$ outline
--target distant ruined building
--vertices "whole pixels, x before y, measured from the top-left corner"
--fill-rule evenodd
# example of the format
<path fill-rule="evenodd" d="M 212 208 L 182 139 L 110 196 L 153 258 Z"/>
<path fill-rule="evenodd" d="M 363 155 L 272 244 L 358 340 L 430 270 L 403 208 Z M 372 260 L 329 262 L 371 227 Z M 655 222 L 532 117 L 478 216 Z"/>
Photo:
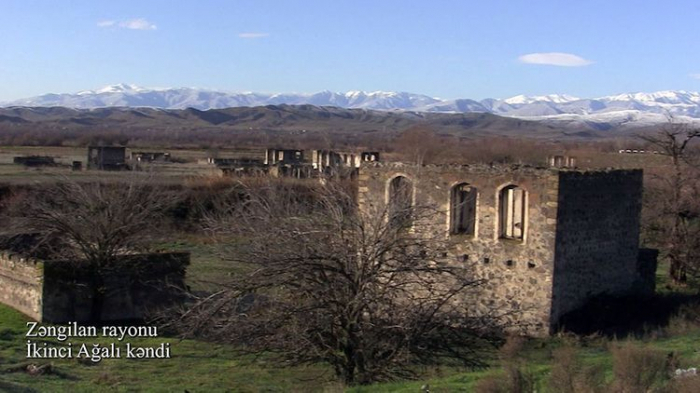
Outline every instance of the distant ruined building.
<path fill-rule="evenodd" d="M 106 170 L 119 170 L 128 169 L 128 166 L 126 162 L 126 147 L 120 146 L 88 146 L 87 163 L 87 169 Z"/>
<path fill-rule="evenodd" d="M 34 155 L 30 156 L 18 156 L 13 158 L 13 164 L 23 165 L 29 167 L 56 166 L 57 164 L 55 161 L 54 157 L 46 156 L 41 156 Z"/>
<path fill-rule="evenodd" d="M 207 159 L 206 163 L 217 167 L 220 171 L 220 175 L 235 176 L 255 176 L 288 177 L 301 179 L 318 178 L 322 179 L 335 178 L 347 178 L 354 179 L 359 172 L 359 168 L 363 162 L 378 162 L 380 157 L 379 152 L 339 152 L 328 150 L 315 150 L 281 149 L 271 148 L 265 150 L 264 159 L 246 158 L 223 158 L 211 157 Z"/>

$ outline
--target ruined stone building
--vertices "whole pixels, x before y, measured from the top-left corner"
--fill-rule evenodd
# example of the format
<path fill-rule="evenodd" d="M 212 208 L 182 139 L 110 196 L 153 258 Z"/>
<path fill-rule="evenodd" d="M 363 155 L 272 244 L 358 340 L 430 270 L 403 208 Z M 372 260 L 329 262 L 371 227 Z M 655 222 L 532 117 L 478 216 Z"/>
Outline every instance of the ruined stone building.
<path fill-rule="evenodd" d="M 231 158 L 209 157 L 205 160 L 199 160 L 200 164 L 212 165 L 216 167 L 218 176 L 255 176 L 288 177 L 300 179 L 354 179 L 357 175 L 362 162 L 379 162 L 380 157 L 379 152 L 345 152 L 329 150 L 308 150 L 268 148 L 261 157 L 254 156 Z"/>
<path fill-rule="evenodd" d="M 648 295 L 654 292 L 655 254 L 639 250 L 640 215 L 642 192 L 642 170 L 581 171 L 572 169 L 477 165 L 447 166 L 363 162 L 358 181 L 358 200 L 361 210 L 383 207 L 390 212 L 393 204 L 409 204 L 435 208 L 429 222 L 413 223 L 415 230 L 442 231 L 449 243 L 451 255 L 444 255 L 450 263 L 472 265 L 476 275 L 487 280 L 476 296 L 472 295 L 463 301 L 472 302 L 477 313 L 496 310 L 520 325 L 531 335 L 547 335 L 557 328 L 562 316 L 579 308 L 595 295 Z"/>
<path fill-rule="evenodd" d="M 642 170 L 577 170 L 575 157 L 553 156 L 547 159 L 548 167 L 477 165 L 419 165 L 379 162 L 379 152 L 346 153 L 324 150 L 267 149 L 264 162 L 267 175 L 303 178 L 356 178 L 358 203 L 362 210 L 388 212 L 405 210 L 406 205 L 430 207 L 434 211 L 429 222 L 414 222 L 414 231 L 442 232 L 450 245 L 449 262 L 473 267 L 474 273 L 486 281 L 477 294 L 463 300 L 473 304 L 477 314 L 495 310 L 533 335 L 546 335 L 558 328 L 566 315 L 579 309 L 595 296 L 647 296 L 653 294 L 656 263 L 656 251 L 639 249 L 640 218 L 642 194 Z"/>
<path fill-rule="evenodd" d="M 549 168 L 520 166 L 474 165 L 420 165 L 380 162 L 378 152 L 347 153 L 321 150 L 266 149 L 264 159 L 218 159 L 210 164 L 232 168 L 234 173 L 303 178 L 350 178 L 356 180 L 358 204 L 362 210 L 400 211 L 409 206 L 429 206 L 434 212 L 426 222 L 413 222 L 414 231 L 436 231 L 444 235 L 451 252 L 441 257 L 451 263 L 473 267 L 475 275 L 485 279 L 485 284 L 462 300 L 473 305 L 476 314 L 496 311 L 532 335 L 546 335 L 558 328 L 564 316 L 582 307 L 592 298 L 599 295 L 623 296 L 632 295 L 645 296 L 653 293 L 657 254 L 639 247 L 642 177 L 642 170 L 578 170 L 572 157 L 555 156 L 548 159 Z M 58 321 L 88 307 L 78 304 L 86 297 L 66 298 L 65 287 L 53 272 L 52 264 L 7 253 L 0 255 L 0 301 L 16 308 L 35 318 Z M 129 289 L 128 295 L 114 298 L 115 316 L 138 315 L 146 292 L 130 274 L 114 277 L 115 287 Z M 168 267 L 145 274 L 155 282 L 182 282 L 186 261 L 177 256 Z M 92 165 L 123 162 L 124 151 L 97 148 Z M 56 317 L 51 310 L 62 310 Z"/>
<path fill-rule="evenodd" d="M 379 152 L 340 152 L 328 150 L 313 150 L 267 149 L 263 164 L 269 168 L 268 173 L 273 176 L 303 178 L 355 178 L 358 172 L 362 162 L 379 162 Z"/>
<path fill-rule="evenodd" d="M 27 255 L 20 250 L 7 249 L 0 251 L 0 302 L 11 307 L 40 322 L 62 323 L 69 322 L 90 322 L 92 287 L 89 271 L 79 262 L 45 260 Z M 181 302 L 185 287 L 184 278 L 190 258 L 189 253 L 173 252 L 169 253 L 131 254 L 120 256 L 118 263 L 118 268 L 105 273 L 105 300 L 102 309 L 102 321 L 123 321 L 143 318 L 149 312 Z"/>
<path fill-rule="evenodd" d="M 269 173 L 269 167 L 263 164 L 263 160 L 241 158 L 229 159 L 222 159 L 214 159 L 213 165 L 215 165 L 218 169 L 222 171 L 222 175 L 239 177 L 246 176 L 267 176 Z"/>
<path fill-rule="evenodd" d="M 46 156 L 39 156 L 33 155 L 31 156 L 18 156 L 13 158 L 13 163 L 16 164 L 23 165 L 27 167 L 55 166 L 58 164 L 55 161 L 54 157 Z"/>
<path fill-rule="evenodd" d="M 160 151 L 156 152 L 142 151 L 132 152 L 129 155 L 131 160 L 139 162 L 156 162 L 158 161 L 163 162 L 167 162 L 171 160 L 171 156 L 170 153 Z"/>
<path fill-rule="evenodd" d="M 576 167 L 576 159 L 575 157 L 556 155 L 554 156 L 549 156 L 547 160 L 549 167 L 566 168 L 572 168 Z"/>
<path fill-rule="evenodd" d="M 126 148 L 122 146 L 88 146 L 87 169 L 108 170 L 119 170 L 128 169 L 126 162 Z"/>

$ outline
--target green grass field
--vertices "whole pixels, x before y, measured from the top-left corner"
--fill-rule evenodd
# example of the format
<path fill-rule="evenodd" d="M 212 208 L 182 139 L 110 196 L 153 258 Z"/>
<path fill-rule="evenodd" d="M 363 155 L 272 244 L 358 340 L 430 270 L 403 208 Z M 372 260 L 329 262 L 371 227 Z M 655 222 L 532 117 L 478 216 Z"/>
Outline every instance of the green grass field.
<path fill-rule="evenodd" d="M 249 392 L 261 392 L 314 391 L 334 388 L 335 384 L 330 373 L 323 366 L 284 368 L 270 366 L 266 360 L 235 355 L 231 347 L 194 341 L 163 338 L 133 339 L 129 341 L 132 345 L 153 346 L 166 342 L 171 344 L 171 358 L 146 360 L 124 358 L 103 360 L 98 363 L 80 362 L 76 360 L 26 360 L 26 323 L 29 319 L 9 308 L 0 305 L 0 391 L 79 392 L 112 391 L 123 392 L 138 391 L 161 392 L 222 392 L 226 391 Z M 33 376 L 24 371 L 29 363 L 41 364 L 52 363 L 52 371 L 42 375 Z M 97 339 L 71 339 L 74 346 L 84 343 L 97 343 L 108 344 L 115 340 L 101 338 Z"/>
<path fill-rule="evenodd" d="M 488 355 L 495 360 L 490 368 L 477 370 L 450 367 L 418 368 L 419 378 L 414 381 L 397 381 L 357 387 L 345 387 L 336 381 L 330 368 L 322 364 L 308 366 L 281 367 L 270 354 L 255 358 L 239 354 L 232 346 L 168 337 L 128 339 L 133 346 L 156 346 L 164 342 L 170 344 L 171 359 L 107 359 L 96 363 L 71 359 L 28 360 L 26 354 L 27 317 L 0 304 L 0 391 L 21 392 L 86 392 L 105 391 L 128 392 L 138 391 L 155 392 L 394 392 L 421 392 L 421 388 L 428 383 L 431 392 L 471 392 L 485 378 L 504 379 L 503 362 L 517 361 L 523 371 L 534 378 L 537 392 L 548 392 L 549 375 L 553 365 L 552 354 L 556 349 L 566 345 L 572 346 L 578 353 L 584 365 L 601 367 L 608 382 L 613 379 L 613 357 L 610 349 L 628 339 L 595 336 L 583 337 L 563 334 L 545 339 L 528 340 L 515 357 L 500 360 L 497 352 Z M 646 334 L 628 340 L 636 345 L 666 354 L 674 353 L 681 368 L 700 366 L 700 311 L 696 310 L 696 317 L 672 318 L 668 326 L 650 329 Z M 214 247 L 199 237 L 184 237 L 159 245 L 169 250 L 192 250 L 192 261 L 188 272 L 190 285 L 195 289 L 203 288 L 206 281 L 218 278 L 229 268 L 217 259 Z M 116 340 L 107 338 L 71 339 L 74 348 L 83 343 L 108 345 Z M 670 295 L 665 276 L 666 267 L 662 265 L 659 269 L 659 289 L 663 296 Z M 30 375 L 26 369 L 30 364 L 51 366 L 50 371 L 40 375 Z"/>
<path fill-rule="evenodd" d="M 136 391 L 159 392 L 292 392 L 420 392 L 423 385 L 429 384 L 431 392 L 471 392 L 481 378 L 502 373 L 498 363 L 486 370 L 461 370 L 449 367 L 423 370 L 423 377 L 416 381 L 385 383 L 345 389 L 335 381 L 330 370 L 322 365 L 306 367 L 281 367 L 264 356 L 254 359 L 248 356 L 238 355 L 230 346 L 169 338 L 132 339 L 132 345 L 152 346 L 165 342 L 171 343 L 172 358 L 150 360 L 110 359 L 95 363 L 73 360 L 26 360 L 26 323 L 29 319 L 8 307 L 0 306 L 0 391 L 77 392 L 111 391 L 124 392 Z M 681 360 L 681 367 L 700 365 L 700 328 L 695 326 L 678 334 L 634 340 L 638 345 L 667 353 L 674 352 Z M 553 350 L 575 339 L 569 337 L 554 337 L 543 340 L 533 340 L 526 343 L 519 356 L 524 369 L 535 377 L 538 391 L 547 391 L 546 384 L 552 363 L 551 354 Z M 612 378 L 612 359 L 609 348 L 617 343 L 606 338 L 594 337 L 575 340 L 585 365 L 602 365 L 608 379 Z M 29 363 L 52 365 L 52 371 L 42 375 L 29 375 L 25 370 Z M 74 347 L 82 342 L 109 344 L 114 339 L 72 339 Z"/>

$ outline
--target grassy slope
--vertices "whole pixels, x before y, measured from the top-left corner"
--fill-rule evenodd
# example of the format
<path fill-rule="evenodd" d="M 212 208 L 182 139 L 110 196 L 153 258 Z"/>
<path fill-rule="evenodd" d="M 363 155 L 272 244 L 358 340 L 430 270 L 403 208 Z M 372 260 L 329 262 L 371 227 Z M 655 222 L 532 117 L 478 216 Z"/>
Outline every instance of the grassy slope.
<path fill-rule="evenodd" d="M 23 387 L 32 391 L 78 392 L 105 391 L 151 391 L 156 392 L 183 391 L 200 392 L 232 391 L 236 392 L 341 391 L 340 386 L 332 381 L 330 371 L 323 367 L 295 367 L 283 368 L 268 364 L 265 360 L 255 360 L 236 355 L 230 347 L 187 340 L 163 339 L 171 343 L 173 358 L 168 360 L 104 360 L 96 365 L 81 364 L 75 360 L 51 360 L 59 375 L 31 376 L 23 372 L 7 372 L 15 366 L 26 364 L 24 340 L 26 317 L 4 306 L 0 306 L 0 390 L 12 390 Z M 427 382 L 433 392 L 472 391 L 477 381 L 485 376 L 500 373 L 498 367 L 488 370 L 459 372 L 453 369 L 431 370 L 420 381 L 387 383 L 349 389 L 350 392 L 417 392 Z M 700 329 L 695 328 L 680 335 L 646 340 L 640 344 L 667 352 L 677 352 L 685 368 L 700 364 Z M 537 377 L 540 386 L 544 387 L 551 363 L 550 352 L 564 341 L 560 337 L 529 342 L 522 354 L 527 369 Z M 612 369 L 612 359 L 608 350 L 609 340 L 595 337 L 579 345 L 584 361 L 589 364 L 602 364 L 607 371 Z M 159 338 L 131 340 L 135 345 L 155 345 L 163 341 Z M 73 340 L 78 344 L 85 340 Z M 102 343 L 110 342 L 101 338 Z"/>
<path fill-rule="evenodd" d="M 124 359 L 104 360 L 96 365 L 79 363 L 75 360 L 52 360 L 56 374 L 32 376 L 20 371 L 9 372 L 18 366 L 27 364 L 25 357 L 25 338 L 27 317 L 7 307 L 0 305 L 0 391 L 69 391 L 73 392 L 106 391 L 167 391 L 213 392 L 222 391 L 245 392 L 279 392 L 342 391 L 341 386 L 335 382 L 329 369 L 325 366 L 281 368 L 269 362 L 269 358 L 253 359 L 237 355 L 231 347 L 189 340 L 165 339 L 138 339 L 130 341 L 135 345 L 154 346 L 163 341 L 171 343 L 172 360 L 132 360 Z M 385 383 L 347 389 L 351 392 L 417 392 L 427 382 L 433 392 L 471 391 L 481 378 L 503 372 L 497 363 L 491 369 L 474 371 L 445 368 L 426 370 L 419 381 Z M 652 333 L 642 340 L 637 340 L 640 344 L 669 353 L 676 352 L 680 357 L 682 367 L 700 366 L 700 327 L 694 324 L 677 325 L 659 333 Z M 546 391 L 546 382 L 551 365 L 551 352 L 572 337 L 553 337 L 545 340 L 533 340 L 527 343 L 521 354 L 525 368 L 538 379 L 538 391 Z M 212 278 L 221 271 L 211 247 L 191 239 L 183 239 L 162 245 L 172 249 L 190 249 L 194 252 L 189 273 L 195 278 L 205 279 Z M 577 345 L 585 363 L 601 365 L 607 370 L 608 378 L 612 377 L 612 358 L 608 348 L 612 341 L 605 338 L 577 338 Z M 665 279 L 666 266 L 659 266 L 660 291 L 666 292 Z M 95 340 L 73 340 L 74 344 Z M 97 342 L 108 343 L 112 341 L 102 339 Z M 199 286 L 192 280 L 193 287 Z"/>
<path fill-rule="evenodd" d="M 0 391 L 21 387 L 36 391 L 69 392 L 118 391 L 145 391 L 160 392 L 179 391 L 204 392 L 226 391 L 249 392 L 267 391 L 271 392 L 310 391 L 334 385 L 327 370 L 322 367 L 306 367 L 282 368 L 269 366 L 265 360 L 247 358 L 235 355 L 230 347 L 188 340 L 152 338 L 130 340 L 133 345 L 154 346 L 164 341 L 171 343 L 172 359 L 149 360 L 113 359 L 94 364 L 84 364 L 74 360 L 49 360 L 35 363 L 52 362 L 57 374 L 32 376 L 20 371 L 8 372 L 17 366 L 26 364 L 25 349 L 26 317 L 10 308 L 0 305 Z M 87 340 L 76 340 L 72 343 L 93 342 L 110 343 L 109 339 Z"/>
<path fill-rule="evenodd" d="M 386 383 L 348 389 L 348 392 L 360 393 L 371 392 L 385 392 L 400 393 L 419 392 L 422 385 L 429 384 L 431 392 L 472 392 L 480 379 L 490 375 L 499 375 L 503 372 L 496 364 L 490 370 L 466 372 L 444 377 L 425 378 L 421 381 Z M 696 328 L 693 330 L 674 337 L 659 338 L 641 341 L 631 340 L 644 347 L 660 350 L 665 353 L 675 352 L 681 358 L 681 368 L 696 367 L 700 364 L 700 329 Z M 548 340 L 531 342 L 523 351 L 524 369 L 534 375 L 538 392 L 547 392 L 547 381 L 552 364 L 551 355 L 552 350 L 563 344 L 557 337 Z M 601 365 L 606 371 L 607 380 L 612 380 L 612 356 L 608 349 L 610 345 L 618 345 L 613 341 L 600 338 L 587 343 L 582 347 L 578 346 L 584 365 Z"/>

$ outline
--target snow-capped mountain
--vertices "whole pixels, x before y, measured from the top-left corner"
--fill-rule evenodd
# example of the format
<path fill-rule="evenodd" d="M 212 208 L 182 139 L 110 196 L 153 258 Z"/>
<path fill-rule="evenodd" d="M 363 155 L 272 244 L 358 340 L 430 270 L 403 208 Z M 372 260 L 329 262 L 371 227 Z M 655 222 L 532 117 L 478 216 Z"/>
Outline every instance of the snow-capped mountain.
<path fill-rule="evenodd" d="M 520 95 L 516 96 L 503 100 L 505 102 L 509 104 L 516 105 L 529 104 L 537 102 L 548 102 L 560 104 L 579 100 L 579 98 L 572 96 L 568 95 L 550 94 L 552 95 L 540 96 L 530 96 Z"/>
<path fill-rule="evenodd" d="M 151 90 L 168 90 L 166 89 L 159 89 L 155 88 L 151 89 L 140 87 L 136 85 L 131 84 L 127 84 L 121 83 L 122 84 L 110 85 L 97 90 L 90 90 L 82 91 L 75 94 L 80 95 L 92 95 L 96 94 L 119 93 L 137 93 L 146 91 Z"/>
<path fill-rule="evenodd" d="M 700 93 L 683 91 L 662 91 L 651 93 L 628 93 L 595 98 L 580 98 L 564 94 L 533 96 L 520 95 L 504 99 L 486 99 L 482 100 L 464 99 L 446 100 L 425 95 L 403 92 L 374 92 L 352 91 L 342 93 L 327 91 L 310 94 L 271 94 L 248 92 L 235 93 L 195 88 L 146 88 L 128 84 L 118 84 L 99 89 L 83 91 L 72 94 L 49 94 L 5 103 L 1 106 L 9 106 L 91 108 L 119 106 L 173 109 L 193 108 L 203 110 L 231 107 L 277 105 L 283 104 L 296 105 L 309 104 L 319 106 L 332 106 L 344 108 L 450 113 L 483 112 L 504 116 L 553 121 L 576 122 L 654 123 L 666 120 L 667 115 L 700 121 Z"/>
<path fill-rule="evenodd" d="M 307 104 L 322 106 L 335 106 L 345 108 L 359 108 L 383 110 L 408 109 L 423 107 L 439 102 L 439 99 L 423 95 L 400 92 L 372 92 L 352 91 L 345 93 L 326 91 L 310 94 L 266 94 L 249 92 L 239 93 L 231 93 L 212 90 L 189 88 L 147 88 L 126 84 L 118 84 L 95 90 L 89 90 L 71 94 L 48 94 L 5 103 L 1 106 L 29 106 L 33 107 L 58 106 L 74 108 L 92 108 L 118 106 L 139 107 L 150 107 L 168 109 L 178 109 L 193 108 L 203 110 L 230 107 L 275 105 L 284 104 L 296 105 Z"/>

